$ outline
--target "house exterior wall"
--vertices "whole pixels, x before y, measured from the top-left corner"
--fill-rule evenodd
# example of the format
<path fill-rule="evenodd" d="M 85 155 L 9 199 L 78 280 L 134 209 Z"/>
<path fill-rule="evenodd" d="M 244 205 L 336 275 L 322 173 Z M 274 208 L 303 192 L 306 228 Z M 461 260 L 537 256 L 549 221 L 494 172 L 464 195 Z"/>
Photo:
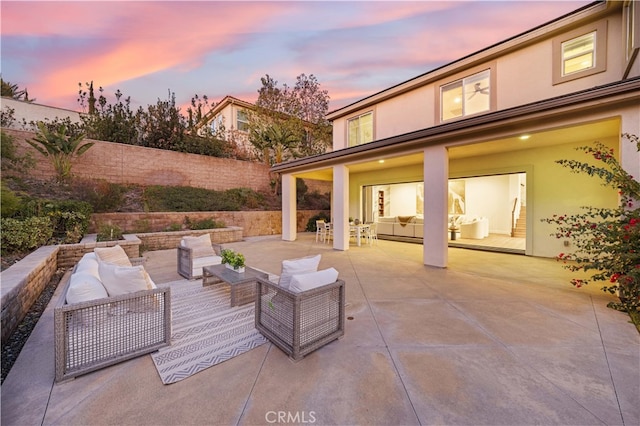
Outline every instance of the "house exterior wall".
<path fill-rule="evenodd" d="M 5 97 L 1 97 L 0 107 L 4 112 L 7 108 L 11 108 L 14 112 L 14 116 L 15 122 L 9 127 L 15 129 L 23 129 L 23 122 L 27 123 L 41 121 L 51 121 L 57 118 L 62 119 L 68 118 L 75 123 L 81 123 L 80 113 L 76 111 L 52 107 L 29 102 L 20 101 Z"/>
<path fill-rule="evenodd" d="M 501 110 L 587 89 L 621 79 L 626 65 L 623 60 L 624 33 L 619 12 L 613 12 L 590 23 L 570 27 L 560 33 L 547 32 L 533 35 L 540 38 L 531 44 L 516 45 L 517 40 L 509 43 L 513 50 L 492 55 L 493 51 L 477 53 L 477 58 L 469 59 L 470 64 L 459 69 L 453 64 L 435 72 L 419 86 L 405 92 L 337 118 L 333 119 L 333 149 L 337 150 L 347 147 L 347 123 L 350 118 L 369 111 L 374 110 L 374 141 L 442 124 L 439 120 L 439 94 L 441 85 L 485 69 L 490 68 L 493 80 L 491 90 L 495 108 Z M 599 22 L 603 23 L 606 30 L 606 70 L 600 73 L 553 85 L 553 43 L 555 39 L 562 39 L 564 33 L 577 30 L 579 32 L 591 28 Z M 630 77 L 639 75 L 637 64 L 632 70 Z M 528 36 L 519 37 L 524 42 Z"/>

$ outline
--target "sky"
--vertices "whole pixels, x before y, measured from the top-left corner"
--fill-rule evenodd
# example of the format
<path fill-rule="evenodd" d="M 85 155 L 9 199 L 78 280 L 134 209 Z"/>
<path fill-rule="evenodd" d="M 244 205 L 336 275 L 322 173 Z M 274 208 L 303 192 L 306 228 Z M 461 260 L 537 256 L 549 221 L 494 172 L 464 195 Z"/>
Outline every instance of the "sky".
<path fill-rule="evenodd" d="M 40 104 L 82 111 L 78 98 L 79 83 L 93 82 L 95 88 L 102 87 L 109 103 L 114 103 L 117 89 L 130 99 L 134 110 L 169 98 L 169 92 L 175 93 L 177 104 L 185 108 L 195 94 L 208 97 L 210 103 L 218 102 L 228 95 L 254 103 L 263 77 L 268 74 L 282 87 L 285 83 L 292 87 L 300 74 L 313 75 L 330 96 L 329 112 L 337 109 L 531 29 L 588 4 L 593 1 L 323 1 L 70 1 L 2 1 L 0 5 L 0 72 L 3 79 L 24 89 Z"/>

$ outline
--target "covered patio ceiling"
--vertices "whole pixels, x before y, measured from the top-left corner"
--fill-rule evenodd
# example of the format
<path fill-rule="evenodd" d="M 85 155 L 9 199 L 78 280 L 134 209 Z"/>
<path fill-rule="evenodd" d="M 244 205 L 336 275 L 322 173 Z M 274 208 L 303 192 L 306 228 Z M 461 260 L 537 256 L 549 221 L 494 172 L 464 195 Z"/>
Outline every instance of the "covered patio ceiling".
<path fill-rule="evenodd" d="M 496 154 L 578 142 L 590 143 L 601 139 L 619 136 L 619 120 L 615 118 L 604 120 L 569 127 L 564 127 L 543 131 L 526 133 L 522 132 L 498 139 L 489 139 L 484 141 L 449 147 L 449 159 L 456 159 Z M 398 155 L 376 156 L 359 162 L 347 163 L 350 173 L 370 172 L 376 170 L 412 166 L 423 162 L 423 151 L 415 151 Z M 333 167 L 325 167 L 315 170 L 305 171 L 294 175 L 299 178 L 329 181 L 333 180 Z M 525 134 L 529 138 L 522 138 Z"/>

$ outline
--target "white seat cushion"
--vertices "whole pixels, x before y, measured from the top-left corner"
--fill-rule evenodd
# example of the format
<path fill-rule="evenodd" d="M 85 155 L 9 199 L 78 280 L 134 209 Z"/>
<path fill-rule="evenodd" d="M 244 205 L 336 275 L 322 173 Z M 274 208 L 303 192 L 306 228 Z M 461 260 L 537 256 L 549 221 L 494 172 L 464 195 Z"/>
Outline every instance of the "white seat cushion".
<path fill-rule="evenodd" d="M 213 255 L 215 256 L 211 256 L 196 258 L 193 259 L 193 263 L 192 276 L 196 277 L 202 275 L 202 269 L 204 266 L 217 265 L 222 263 L 222 257 Z"/>
<path fill-rule="evenodd" d="M 211 239 L 209 234 L 204 234 L 197 237 L 187 236 L 183 237 L 180 244 L 184 247 L 191 248 L 194 258 L 207 257 L 216 255 L 212 245 Z"/>
<path fill-rule="evenodd" d="M 279 285 L 289 290 L 292 276 L 298 274 L 303 274 L 317 271 L 321 259 L 321 255 L 319 253 L 318 255 L 305 257 L 296 259 L 286 260 L 282 261 L 282 271 L 280 276 Z"/>
<path fill-rule="evenodd" d="M 293 275 L 291 280 L 290 289 L 295 292 L 301 292 L 333 283 L 338 279 L 338 271 L 333 268 L 329 268 L 320 271 L 302 274 Z"/>

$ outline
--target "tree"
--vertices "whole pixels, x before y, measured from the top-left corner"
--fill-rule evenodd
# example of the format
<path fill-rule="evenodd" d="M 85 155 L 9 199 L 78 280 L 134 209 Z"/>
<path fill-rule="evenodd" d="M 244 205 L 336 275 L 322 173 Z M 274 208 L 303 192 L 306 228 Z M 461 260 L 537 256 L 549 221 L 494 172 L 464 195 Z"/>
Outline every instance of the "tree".
<path fill-rule="evenodd" d="M 9 97 L 14 99 L 23 101 L 28 102 L 34 102 L 36 99 L 30 99 L 26 88 L 21 90 L 17 84 L 13 84 L 4 80 L 0 78 L 0 87 L 1 96 L 5 97 Z"/>
<path fill-rule="evenodd" d="M 35 138 L 26 141 L 39 152 L 46 157 L 50 157 L 57 175 L 58 182 L 64 182 L 71 176 L 71 160 L 82 155 L 95 144 L 91 142 L 80 144 L 84 138 L 84 134 L 72 134 L 67 130 L 67 126 L 63 124 L 58 124 L 55 130 L 51 130 L 42 122 L 38 122 L 37 125 L 39 130 Z"/>
<path fill-rule="evenodd" d="M 258 91 L 258 97 L 255 110 L 249 114 L 249 122 L 250 142 L 257 148 L 257 156 L 269 165 L 279 162 L 275 152 L 280 150 L 278 156 L 282 159 L 297 158 L 326 152 L 331 142 L 331 127 L 325 118 L 328 108 L 329 97 L 327 90 L 322 90 L 316 78 L 312 75 L 308 77 L 304 74 L 299 75 L 293 88 L 285 84 L 282 88 L 278 88 L 278 82 L 268 75 L 261 78 L 262 87 Z M 269 145 L 277 140 L 286 140 L 288 143 L 280 143 L 278 147 Z M 287 135 L 285 139 L 272 137 L 276 134 Z M 270 136 L 268 129 L 272 127 L 278 127 Z"/>
<path fill-rule="evenodd" d="M 555 215 L 542 221 L 556 225 L 557 229 L 552 235 L 558 238 L 570 238 L 576 248 L 573 253 L 560 253 L 556 258 L 564 263 L 564 267 L 571 271 L 595 271 L 589 279 L 573 279 L 571 282 L 577 289 L 591 282 L 604 282 L 603 291 L 619 295 L 620 303 L 609 303 L 609 307 L 627 312 L 638 322 L 638 310 L 640 306 L 640 207 L 633 207 L 640 199 L 640 182 L 627 173 L 615 158 L 613 150 L 596 141 L 593 146 L 584 146 L 577 149 L 590 155 L 599 163 L 595 165 L 583 161 L 573 160 L 559 160 L 558 163 L 576 173 L 584 173 L 601 179 L 604 185 L 617 190 L 619 195 L 619 206 L 614 209 L 607 208 L 583 207 L 584 213 L 571 215 Z M 640 142 L 637 135 L 623 134 L 623 137 L 634 143 L 640 153 Z"/>

